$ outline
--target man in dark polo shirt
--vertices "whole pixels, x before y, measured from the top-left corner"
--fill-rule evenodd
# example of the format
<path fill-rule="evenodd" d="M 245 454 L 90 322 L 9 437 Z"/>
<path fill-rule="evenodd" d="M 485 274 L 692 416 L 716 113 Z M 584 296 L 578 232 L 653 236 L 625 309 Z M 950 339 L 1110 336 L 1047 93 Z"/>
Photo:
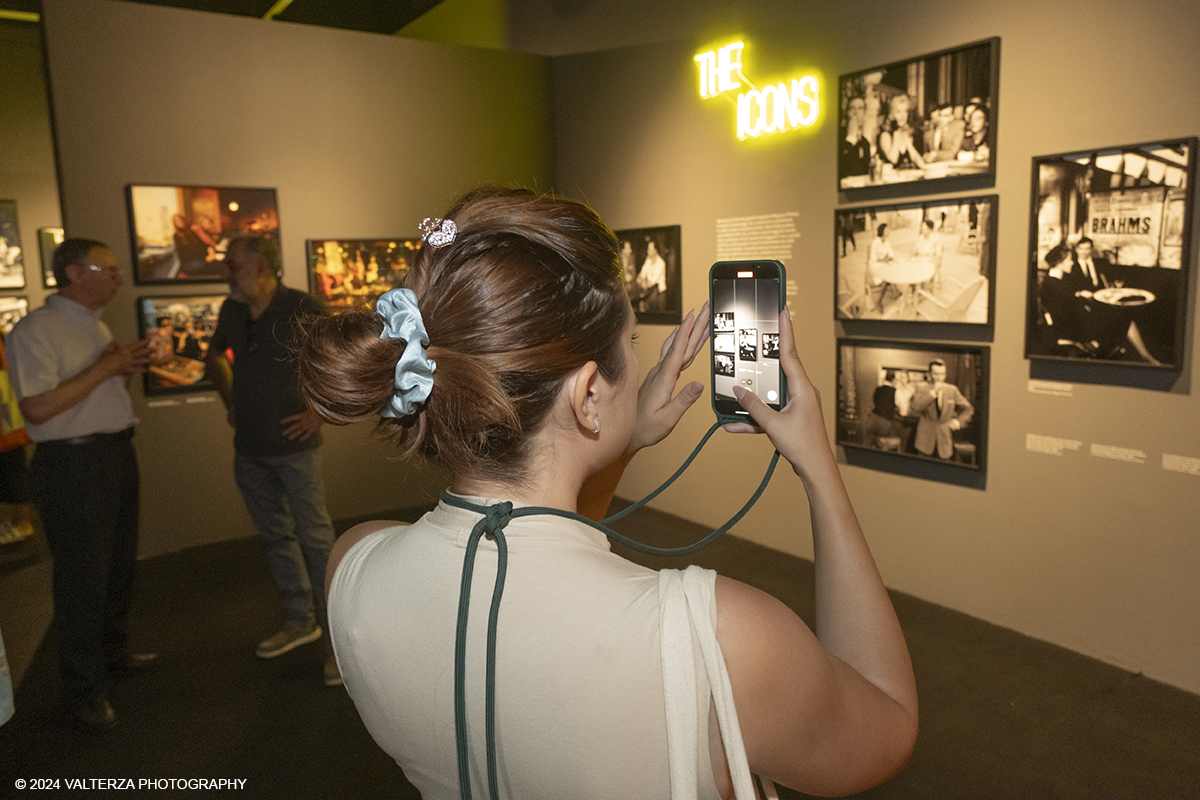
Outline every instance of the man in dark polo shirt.
<path fill-rule="evenodd" d="M 151 356 L 146 340 L 119 346 L 100 316 L 124 281 L 113 254 L 99 241 L 71 238 L 55 249 L 52 266 L 59 290 L 15 326 L 6 341 L 13 384 L 29 437 L 37 444 L 29 472 L 30 493 L 40 516 L 53 559 L 54 638 L 61 674 L 61 690 L 69 711 L 88 727 L 102 732 L 117 725 L 117 716 L 108 698 L 111 685 L 120 674 L 149 666 L 158 656 L 128 651 L 127 621 L 137 548 L 139 517 L 139 483 L 137 459 L 131 440 L 137 420 L 126 387 L 126 376 L 144 368 Z"/>
<path fill-rule="evenodd" d="M 271 239 L 247 236 L 233 239 L 221 264 L 231 291 L 221 310 L 206 358 L 207 367 L 228 410 L 228 421 L 234 429 L 235 479 L 266 550 L 269 568 L 279 591 L 285 618 L 284 628 L 258 643 L 255 653 L 261 658 L 274 658 L 321 637 L 326 618 L 323 589 L 326 565 L 335 537 L 325 503 L 321 454 L 320 419 L 308 409 L 299 387 L 295 356 L 297 339 L 304 319 L 327 312 L 314 297 L 280 284 L 281 262 L 277 245 Z M 332 687 L 342 683 L 332 651 L 327 649 L 323 681 Z M 232 350 L 232 365 L 225 351 Z"/>

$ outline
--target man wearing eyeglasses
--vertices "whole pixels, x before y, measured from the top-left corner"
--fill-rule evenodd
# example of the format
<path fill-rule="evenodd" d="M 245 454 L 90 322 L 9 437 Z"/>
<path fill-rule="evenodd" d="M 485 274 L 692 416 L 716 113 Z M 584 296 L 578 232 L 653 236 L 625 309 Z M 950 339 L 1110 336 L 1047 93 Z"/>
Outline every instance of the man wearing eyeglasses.
<path fill-rule="evenodd" d="M 137 545 L 139 489 L 137 462 L 131 439 L 136 424 L 125 377 L 146 367 L 150 345 L 144 340 L 120 346 L 99 316 L 124 282 L 113 255 L 102 242 L 75 238 L 64 241 L 55 251 L 52 266 L 59 290 L 13 328 L 6 340 L 11 375 L 28 435 L 37 445 L 29 470 L 31 495 L 38 510 L 53 559 L 54 632 L 64 701 L 72 715 L 97 732 L 113 728 L 118 720 L 108 697 L 113 681 L 122 674 L 149 666 L 157 655 L 130 652 L 126 625 Z"/>

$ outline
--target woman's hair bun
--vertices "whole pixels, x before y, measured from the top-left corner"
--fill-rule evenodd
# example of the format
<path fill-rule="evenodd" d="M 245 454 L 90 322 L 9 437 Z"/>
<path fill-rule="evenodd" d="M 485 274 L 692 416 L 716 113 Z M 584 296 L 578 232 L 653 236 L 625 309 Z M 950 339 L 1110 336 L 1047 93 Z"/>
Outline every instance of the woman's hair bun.
<path fill-rule="evenodd" d="M 541 428 L 567 375 L 592 360 L 608 380 L 622 380 L 626 369 L 619 341 L 629 312 L 613 234 L 589 207 L 568 200 L 515 189 L 480 189 L 466 195 L 444 216 L 458 227 L 453 241 L 441 247 L 424 246 L 415 258 L 405 285 L 414 292 L 429 341 L 427 356 L 437 364 L 430 396 L 416 413 L 400 419 L 384 418 L 376 433 L 400 445 L 406 453 L 417 452 L 457 473 L 519 480 L 527 463 L 529 434 Z M 314 410 L 329 422 L 346 425 L 376 416 L 394 391 L 395 368 L 405 342 L 380 338 L 384 321 L 366 308 L 319 320 L 310 326 L 300 354 L 301 385 Z"/>

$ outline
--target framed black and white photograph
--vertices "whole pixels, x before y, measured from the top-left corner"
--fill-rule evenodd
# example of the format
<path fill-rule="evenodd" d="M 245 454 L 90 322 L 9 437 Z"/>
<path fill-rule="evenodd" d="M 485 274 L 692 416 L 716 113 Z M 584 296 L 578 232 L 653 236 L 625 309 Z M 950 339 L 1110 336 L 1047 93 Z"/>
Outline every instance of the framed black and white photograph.
<path fill-rule="evenodd" d="M 57 284 L 52 267 L 54 253 L 58 246 L 64 241 L 65 235 L 63 228 L 58 227 L 38 228 L 38 237 L 39 251 L 42 268 L 42 280 L 44 288 L 55 288 Z"/>
<path fill-rule="evenodd" d="M 0 200 L 0 289 L 19 289 L 25 287 L 24 262 L 17 217 L 17 206 L 15 200 Z"/>
<path fill-rule="evenodd" d="M 626 289 L 639 324 L 659 324 L 676 325 L 682 321 L 681 226 L 669 226 L 615 231 L 619 245 L 619 257 L 623 272 Z"/>
<path fill-rule="evenodd" d="M 733 355 L 725 353 L 715 352 L 713 354 L 715 374 L 724 377 L 730 377 L 734 376 L 735 368 L 735 364 Z"/>
<path fill-rule="evenodd" d="M 307 240 L 306 245 L 310 293 L 323 299 L 334 312 L 373 302 L 385 292 L 402 286 L 414 259 L 423 245 L 421 238 L 395 238 L 372 240 Z"/>
<path fill-rule="evenodd" d="M 881 185 L 936 181 L 949 182 L 966 177 L 995 174 L 999 63 L 999 37 L 839 76 L 838 137 L 839 144 L 838 173 L 839 189 L 846 190 Z"/>
<path fill-rule="evenodd" d="M 1108 362 L 1156 368 L 1180 369 L 1183 360 L 1194 194 L 1196 137 L 1040 157 L 1033 159 L 1025 355 L 1029 358 Z"/>
<path fill-rule="evenodd" d="M 28 314 L 28 299 L 24 296 L 0 296 L 0 335 L 7 336 L 17 322 Z"/>
<path fill-rule="evenodd" d="M 205 295 L 201 296 L 143 296 L 136 300 L 139 334 L 150 342 L 152 355 L 143 379 L 145 397 L 151 396 L 211 391 L 215 384 L 206 376 L 204 361 L 225 295 Z"/>
<path fill-rule="evenodd" d="M 835 319 L 860 319 L 991 325 L 994 294 L 992 276 L 994 270 L 998 196 L 993 195 L 843 209 L 835 211 Z"/>
<path fill-rule="evenodd" d="M 221 264 L 230 241 L 236 234 L 253 234 L 269 237 L 279 244 L 279 217 L 275 190 L 270 188 L 246 188 L 146 185 L 131 185 L 126 188 L 132 244 L 135 255 L 134 283 L 139 285 L 220 282 L 222 278 Z"/>
<path fill-rule="evenodd" d="M 984 469 L 987 438 L 988 386 L 988 352 L 987 347 L 852 339 L 838 339 L 838 392 L 836 441 L 839 445 L 979 470 Z"/>

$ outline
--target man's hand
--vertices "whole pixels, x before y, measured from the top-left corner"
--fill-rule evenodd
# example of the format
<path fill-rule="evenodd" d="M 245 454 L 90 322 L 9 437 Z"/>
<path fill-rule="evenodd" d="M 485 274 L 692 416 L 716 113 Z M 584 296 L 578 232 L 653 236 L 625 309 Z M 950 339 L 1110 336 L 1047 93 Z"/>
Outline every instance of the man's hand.
<path fill-rule="evenodd" d="M 97 361 L 103 371 L 111 376 L 121 376 L 144 371 L 151 358 L 150 343 L 144 339 L 123 347 L 115 342 L 110 342 L 101 354 Z"/>
<path fill-rule="evenodd" d="M 322 421 L 317 415 L 310 410 L 283 418 L 279 422 L 283 427 L 283 434 L 288 440 L 304 442 L 320 429 Z"/>

